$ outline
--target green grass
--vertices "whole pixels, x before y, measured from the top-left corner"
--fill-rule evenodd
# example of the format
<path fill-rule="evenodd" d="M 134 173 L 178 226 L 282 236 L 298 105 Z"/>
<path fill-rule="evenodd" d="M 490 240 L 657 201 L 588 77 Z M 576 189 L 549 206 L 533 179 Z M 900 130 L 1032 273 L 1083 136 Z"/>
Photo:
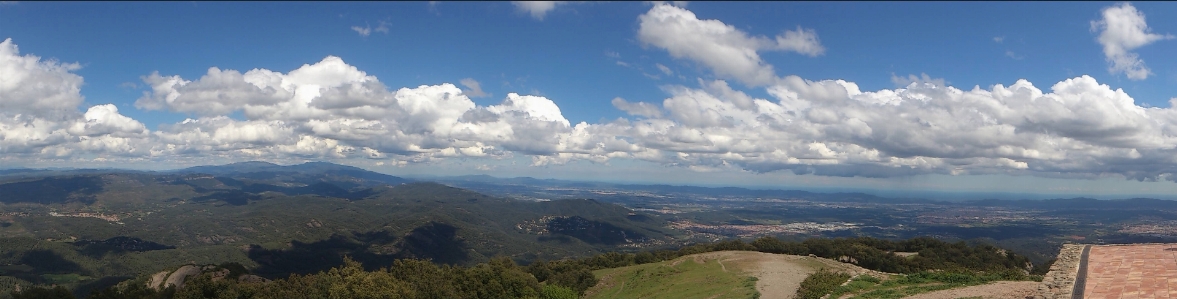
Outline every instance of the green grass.
<path fill-rule="evenodd" d="M 730 267 L 725 271 L 718 261 L 713 259 L 699 264 L 689 257 L 671 267 L 672 261 L 601 270 L 594 272 L 599 277 L 611 276 L 611 287 L 600 289 L 589 298 L 636 298 L 659 299 L 695 298 L 736 299 L 760 298 L 755 288 L 756 279 L 745 275 Z"/>
<path fill-rule="evenodd" d="M 860 299 L 895 299 L 923 293 L 969 286 L 980 285 L 1004 279 L 999 275 L 982 275 L 962 273 L 934 272 L 923 272 L 904 276 L 898 275 L 883 279 L 863 275 L 853 278 L 848 284 L 835 288 L 828 298 L 837 298 L 850 294 L 849 298 Z"/>

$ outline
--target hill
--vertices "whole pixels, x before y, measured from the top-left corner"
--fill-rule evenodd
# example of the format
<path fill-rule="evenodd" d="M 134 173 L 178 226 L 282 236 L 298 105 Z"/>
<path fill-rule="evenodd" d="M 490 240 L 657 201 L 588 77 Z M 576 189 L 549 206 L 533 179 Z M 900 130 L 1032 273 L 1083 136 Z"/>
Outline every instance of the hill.
<path fill-rule="evenodd" d="M 404 258 L 428 259 L 441 264 L 473 265 L 489 261 L 492 256 L 504 256 L 521 262 L 583 256 L 620 249 L 665 246 L 676 239 L 659 216 L 636 213 L 617 205 L 590 200 L 522 201 L 496 197 L 434 183 L 414 182 L 345 166 L 323 163 L 282 166 L 264 163 L 243 163 L 170 172 L 49 172 L 45 175 L 0 176 L 0 295 L 17 286 L 56 284 L 71 287 L 79 294 L 129 278 L 188 263 L 208 264 L 237 263 L 266 279 L 313 273 L 341 265 L 348 255 L 371 270 Z"/>
<path fill-rule="evenodd" d="M 198 173 L 232 177 L 242 179 L 275 183 L 292 183 L 308 185 L 320 182 L 326 182 L 334 184 L 346 189 L 358 187 L 371 187 L 381 185 L 397 185 L 412 182 L 411 180 L 385 174 L 369 171 L 356 167 L 323 162 L 310 162 L 301 164 L 284 166 L 266 162 L 243 162 L 217 166 L 200 166 L 174 171 L 174 173 Z"/>

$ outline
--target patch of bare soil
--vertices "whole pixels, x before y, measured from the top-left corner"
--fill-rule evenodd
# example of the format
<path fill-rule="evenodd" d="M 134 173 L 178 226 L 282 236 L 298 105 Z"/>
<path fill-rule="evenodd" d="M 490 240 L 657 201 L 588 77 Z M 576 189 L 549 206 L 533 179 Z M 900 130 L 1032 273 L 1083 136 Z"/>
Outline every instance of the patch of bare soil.
<path fill-rule="evenodd" d="M 1038 294 L 1038 282 L 1028 281 L 1000 281 L 988 284 L 953 289 L 937 291 L 907 297 L 904 299 L 948 299 L 978 297 L 988 299 L 1021 299 Z"/>
<path fill-rule="evenodd" d="M 762 298 L 793 298 L 802 281 L 809 275 L 821 268 L 848 273 L 855 275 L 867 273 L 871 271 L 852 265 L 822 258 L 744 251 L 725 251 L 721 252 L 713 252 L 696 255 L 696 259 L 718 259 L 727 271 L 737 269 L 758 279 L 756 288 L 760 293 Z"/>

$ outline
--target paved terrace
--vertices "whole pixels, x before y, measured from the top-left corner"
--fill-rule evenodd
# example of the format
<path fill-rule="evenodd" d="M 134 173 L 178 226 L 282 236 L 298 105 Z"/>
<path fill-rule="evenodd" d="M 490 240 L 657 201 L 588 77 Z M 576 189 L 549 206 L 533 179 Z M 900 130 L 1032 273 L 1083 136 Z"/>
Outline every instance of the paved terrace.
<path fill-rule="evenodd" d="M 1134 245 L 1111 245 L 1091 246 L 1088 262 L 1084 292 L 1084 298 L 1098 299 L 1109 298 L 1135 299 L 1152 298 L 1177 298 L 1177 244 L 1138 244 Z"/>
<path fill-rule="evenodd" d="M 1124 299 L 1169 298 L 1177 299 L 1177 244 L 1088 245 L 1076 244 L 1066 244 L 1060 251 L 1058 259 L 1040 285 L 1041 298 L 1052 299 L 1102 299 L 1107 298 Z M 1086 258 L 1082 257 L 1084 249 L 1088 249 Z"/>

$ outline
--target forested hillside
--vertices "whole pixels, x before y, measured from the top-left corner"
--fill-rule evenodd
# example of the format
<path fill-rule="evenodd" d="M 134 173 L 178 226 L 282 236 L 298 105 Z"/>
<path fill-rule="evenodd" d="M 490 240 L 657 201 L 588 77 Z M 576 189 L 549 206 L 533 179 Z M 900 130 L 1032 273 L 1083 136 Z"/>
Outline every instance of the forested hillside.
<path fill-rule="evenodd" d="M 871 270 L 928 276 L 920 273 L 957 273 L 1002 280 L 1021 280 L 1034 278 L 1030 274 L 1047 265 L 1030 265 L 1024 257 L 987 245 L 970 246 L 962 242 L 949 243 L 927 238 L 893 241 L 865 238 L 839 239 L 812 239 L 801 242 L 787 242 L 766 236 L 749 243 L 737 240 L 688 246 L 675 250 L 662 250 L 627 253 L 610 252 L 586 258 L 536 262 L 526 266 L 519 266 L 508 258 L 494 258 L 487 262 L 467 267 L 444 265 L 416 259 L 397 259 L 375 269 L 349 258 L 344 259 L 341 266 L 309 274 L 294 274 L 271 282 L 240 279 L 251 272 L 240 265 L 225 264 L 207 267 L 200 274 L 192 275 L 182 287 L 151 288 L 152 277 L 145 275 L 106 289 L 91 291 L 89 298 L 397 298 L 576 298 L 598 282 L 592 270 L 621 267 L 664 261 L 687 255 L 714 251 L 741 250 L 818 256 L 846 261 Z M 894 254 L 892 250 L 908 250 L 919 253 L 909 258 Z M 52 293 L 52 289 L 33 289 L 28 294 Z M 32 298 L 17 292 L 15 298 Z"/>
<path fill-rule="evenodd" d="M 78 295 L 130 278 L 187 263 L 207 264 L 236 263 L 247 267 L 256 275 L 272 279 L 311 274 L 342 265 L 346 256 L 360 262 L 371 271 L 400 259 L 420 259 L 442 264 L 470 266 L 488 262 L 497 255 L 518 261 L 585 256 L 625 248 L 664 246 L 674 241 L 673 233 L 659 217 L 633 212 L 621 206 L 589 200 L 523 201 L 494 197 L 434 183 L 416 182 L 323 162 L 283 167 L 261 162 L 162 173 L 123 171 L 93 172 L 89 171 L 19 172 L 0 177 L 0 293 L 6 294 L 18 285 L 63 285 Z"/>

